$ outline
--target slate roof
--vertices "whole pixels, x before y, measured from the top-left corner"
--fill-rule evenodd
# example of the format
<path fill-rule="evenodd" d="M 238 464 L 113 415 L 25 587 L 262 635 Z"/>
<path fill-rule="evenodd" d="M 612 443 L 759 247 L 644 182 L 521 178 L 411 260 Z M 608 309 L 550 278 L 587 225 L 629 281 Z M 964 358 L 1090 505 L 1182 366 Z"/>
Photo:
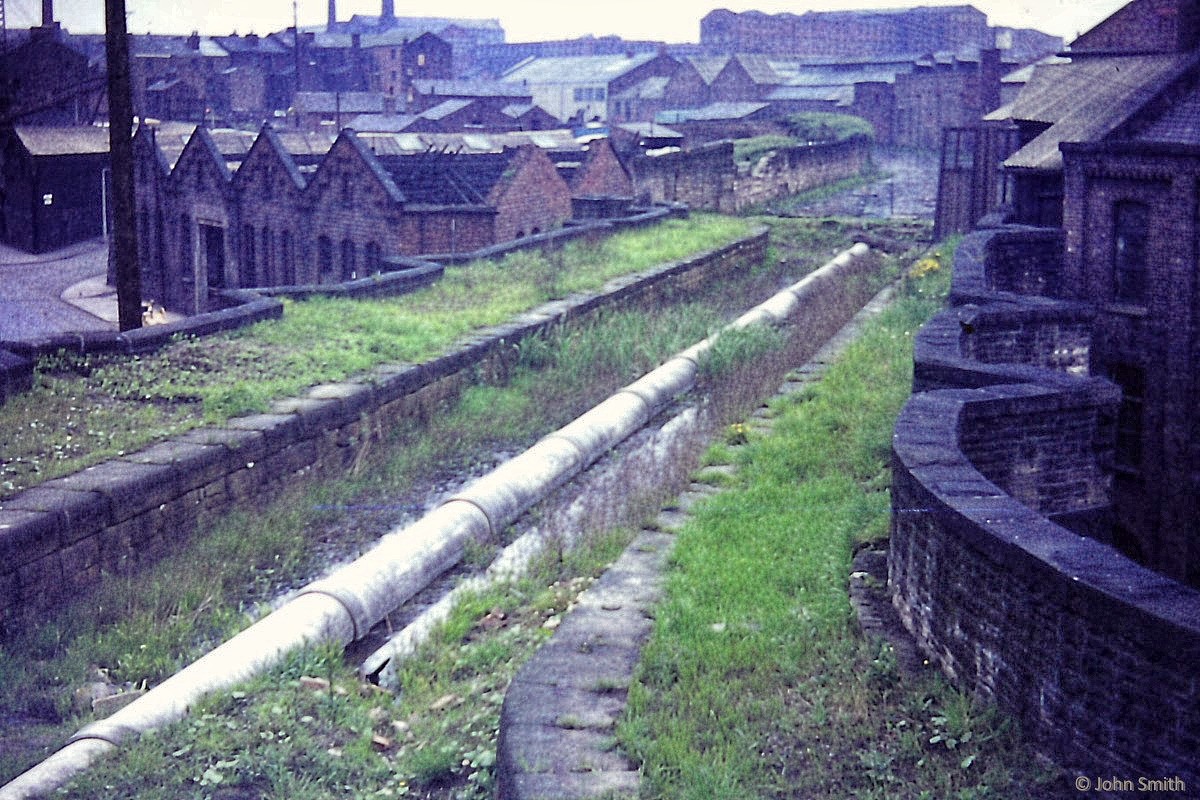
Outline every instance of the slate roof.
<path fill-rule="evenodd" d="M 376 154 L 376 159 L 409 204 L 435 206 L 475 206 L 488 205 L 493 192 L 508 176 L 522 152 L 518 149 L 509 148 L 496 153 L 437 153 L 397 156 Z"/>
<path fill-rule="evenodd" d="M 229 53 L 249 53 L 277 55 L 293 52 L 273 37 L 261 36 L 256 39 L 236 35 L 212 37 L 214 42 Z"/>
<path fill-rule="evenodd" d="M 660 124 L 649 122 L 631 122 L 616 124 L 616 128 L 636 134 L 640 136 L 645 136 L 657 138 L 674 138 L 683 139 L 683 134 L 672 130 Z"/>
<path fill-rule="evenodd" d="M 1045 170 L 1061 170 L 1063 163 L 1059 145 L 1064 142 L 1093 142 L 1102 139 L 1128 120 L 1186 70 L 1195 67 L 1200 60 L 1200 53 L 1087 58 L 1064 64 L 1047 64 L 1039 67 L 1013 103 L 989 115 L 985 119 L 1008 119 L 1049 124 L 1048 128 L 1005 161 L 1005 167 Z"/>
<path fill-rule="evenodd" d="M 562 130 L 547 131 L 492 133 L 473 132 L 469 133 L 420 133 L 416 132 L 386 133 L 360 132 L 356 137 L 379 156 L 392 155 L 409 155 L 433 150 L 437 151 L 471 153 L 496 153 L 530 144 L 551 152 L 582 151 L 584 147 L 576 141 L 570 131 Z"/>
<path fill-rule="evenodd" d="M 107 128 L 85 126 L 14 126 L 14 132 L 25 148 L 33 156 L 53 156 L 108 153 L 109 148 L 109 133 Z"/>
<path fill-rule="evenodd" d="M 189 36 L 175 36 L 148 34 L 131 37 L 131 54 L 138 57 L 159 57 L 192 55 L 210 58 L 228 57 L 229 53 L 218 41 L 210 37 L 199 37 L 199 49 L 194 49 L 189 45 Z"/>
<path fill-rule="evenodd" d="M 691 56 L 686 59 L 696 70 L 700 75 L 705 84 L 712 84 L 729 61 L 729 56 Z"/>
<path fill-rule="evenodd" d="M 759 54 L 738 54 L 734 56 L 746 71 L 753 82 L 759 85 L 773 85 L 781 83 L 781 79 L 772 66 L 770 61 L 766 56 Z"/>
<path fill-rule="evenodd" d="M 505 81 L 540 84 L 608 83 L 635 68 L 643 65 L 658 57 L 656 53 L 644 53 L 631 56 L 618 55 L 544 57 L 534 57 L 521 62 L 505 73 L 503 77 Z"/>

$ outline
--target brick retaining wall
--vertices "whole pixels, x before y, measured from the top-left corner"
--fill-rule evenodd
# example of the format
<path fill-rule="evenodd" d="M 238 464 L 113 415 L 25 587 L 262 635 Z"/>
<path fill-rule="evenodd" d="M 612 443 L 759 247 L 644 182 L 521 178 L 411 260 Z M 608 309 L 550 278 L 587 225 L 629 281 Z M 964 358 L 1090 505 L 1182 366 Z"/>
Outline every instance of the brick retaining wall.
<path fill-rule="evenodd" d="M 302 397 L 274 402 L 270 412 L 235 418 L 220 426 L 202 428 L 105 463 L 33 487 L 0 504 L 0 631 L 13 632 L 96 584 L 102 571 L 119 572 L 159 557 L 200 528 L 201 521 L 249 502 L 260 504 L 289 486 L 348 468 L 361 456 L 365 445 L 403 418 L 427 418 L 473 379 L 475 366 L 511 351 L 513 342 L 612 304 L 650 303 L 679 291 L 693 291 L 731 271 L 748 269 L 764 258 L 769 234 L 763 231 L 716 250 L 612 281 L 601 291 L 579 294 L 542 306 L 506 324 L 475 334 L 441 357 L 419 365 L 384 365 L 353 381 L 317 386 Z"/>
<path fill-rule="evenodd" d="M 869 161 L 871 141 L 864 137 L 855 137 L 844 141 L 792 147 L 776 150 L 738 176 L 733 185 L 733 206 L 740 211 L 777 199 L 840 181 L 860 174 Z"/>
<path fill-rule="evenodd" d="M 1055 239 L 1038 231 L 1024 243 L 1008 232 L 966 236 L 956 255 L 953 301 L 979 303 L 943 311 L 919 332 L 915 348 L 914 394 L 897 421 L 893 443 L 893 511 L 888 574 L 894 603 L 920 646 L 958 685 L 999 703 L 1021 721 L 1026 735 L 1069 768 L 1091 778 L 1181 778 L 1192 793 L 1200 787 L 1200 679 L 1200 593 L 1136 564 L 1107 543 L 1110 481 L 1119 390 L 1105 380 L 1087 377 L 1090 311 L 1078 305 L 1046 299 L 1055 292 L 1053 262 L 1048 270 L 1029 259 Z M 1022 299 L 1011 292 L 1034 286 L 1042 296 Z"/>

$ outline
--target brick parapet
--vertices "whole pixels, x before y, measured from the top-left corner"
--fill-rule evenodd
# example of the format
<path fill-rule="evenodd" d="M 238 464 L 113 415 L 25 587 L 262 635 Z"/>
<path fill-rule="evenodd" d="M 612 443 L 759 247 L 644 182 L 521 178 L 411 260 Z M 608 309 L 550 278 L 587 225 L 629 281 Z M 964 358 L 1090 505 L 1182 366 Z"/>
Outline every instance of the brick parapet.
<path fill-rule="evenodd" d="M 893 443 L 893 509 L 888 578 L 895 606 L 923 650 L 958 684 L 1012 711 L 1038 745 L 1084 776 L 1179 777 L 1190 787 L 1200 783 L 1194 756 L 1200 746 L 1200 684 L 1194 676 L 1200 653 L 1200 593 L 1136 563 L 1105 542 L 1111 535 L 1111 464 L 1120 391 L 1106 380 L 1087 377 L 1094 312 L 1082 305 L 1053 299 L 1055 266 L 1044 269 L 1035 260 L 1062 239 L 1049 232 L 1000 230 L 966 236 L 956 254 L 952 308 L 936 316 L 917 335 L 914 353 L 914 394 L 897 421 Z M 1047 290 L 1043 296 L 1021 297 L 1030 286 Z"/>
<path fill-rule="evenodd" d="M 345 382 L 316 386 L 303 396 L 276 401 L 267 413 L 248 415 L 196 430 L 67 476 L 47 481 L 0 502 L 0 632 L 10 633 L 34 622 L 50 609 L 62 606 L 96 584 L 103 572 L 120 572 L 163 555 L 198 529 L 202 521 L 234 508 L 260 504 L 286 488 L 349 468 L 368 451 L 368 443 L 401 419 L 426 419 L 495 360 L 511 357 L 513 343 L 607 305 L 655 303 L 665 295 L 694 290 L 737 269 L 746 269 L 764 259 L 769 236 L 765 230 L 715 250 L 617 280 L 600 290 L 549 303 L 506 324 L 470 336 L 441 357 L 419 365 L 387 364 Z"/>
<path fill-rule="evenodd" d="M 1089 776 L 1178 776 L 1190 786 L 1200 785 L 1194 756 L 1200 743 L 1200 687 L 1193 669 L 1200 655 L 1200 593 L 1136 564 L 1105 543 L 1068 531 L 985 477 L 964 453 L 960 427 L 977 414 L 975 406 L 992 407 L 992 421 L 997 401 L 1011 408 L 1010 425 L 1019 426 L 1032 419 L 1059 420 L 1066 411 L 1081 417 L 1104 415 L 1111 397 L 1084 387 L 1074 394 L 1025 386 L 929 392 L 913 396 L 896 423 L 893 456 L 893 516 L 889 557 L 889 581 L 895 606 L 924 652 L 960 685 L 999 703 L 1019 718 L 1025 732 L 1066 766 Z M 1078 426 L 1075 454 L 1086 451 L 1090 437 Z"/>

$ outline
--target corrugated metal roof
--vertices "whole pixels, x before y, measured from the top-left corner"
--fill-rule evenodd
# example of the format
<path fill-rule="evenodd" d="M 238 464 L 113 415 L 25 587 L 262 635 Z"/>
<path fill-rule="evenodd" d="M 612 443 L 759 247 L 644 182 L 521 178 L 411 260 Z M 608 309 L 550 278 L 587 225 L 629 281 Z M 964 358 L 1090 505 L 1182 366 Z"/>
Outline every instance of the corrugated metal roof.
<path fill-rule="evenodd" d="M 1006 119 L 1049 123 L 1050 127 L 1005 161 L 1007 167 L 1046 170 L 1060 170 L 1063 164 L 1059 145 L 1064 142 L 1095 142 L 1109 134 L 1143 107 L 1160 91 L 1186 69 L 1197 64 L 1198 56 L 1194 53 L 1138 56 L 1120 56 L 1082 59 L 1066 64 L 1049 64 L 1039 67 L 1013 103 Z M 995 111 L 986 119 L 999 119 Z"/>
<path fill-rule="evenodd" d="M 780 77 L 773 68 L 770 61 L 766 56 L 757 54 L 740 54 L 735 57 L 747 72 L 752 81 L 759 85 L 774 85 L 782 82 Z"/>
<path fill-rule="evenodd" d="M 52 156 L 107 153 L 109 149 L 109 132 L 107 128 L 88 126 L 15 126 L 13 131 L 32 156 Z"/>
<path fill-rule="evenodd" d="M 834 102 L 840 105 L 852 103 L 854 98 L 854 85 L 822 86 L 788 86 L 778 87 L 768 95 L 768 99 L 774 101 L 813 101 Z"/>
<path fill-rule="evenodd" d="M 533 84 L 556 84 L 607 83 L 635 68 L 644 65 L 658 56 L 653 53 L 629 55 L 616 55 L 549 57 L 533 58 L 517 65 L 503 75 L 505 81 Z"/>
<path fill-rule="evenodd" d="M 662 122 L 666 124 L 673 124 L 694 121 L 712 121 L 742 119 L 768 107 L 769 103 L 741 102 L 721 102 L 710 104 L 701 108 L 668 110 L 659 113 L 656 118 L 656 122 Z"/>
<path fill-rule="evenodd" d="M 420 117 L 430 120 L 439 120 L 464 109 L 472 105 L 476 101 L 468 99 L 453 99 L 444 101 L 420 113 Z"/>
<path fill-rule="evenodd" d="M 730 60 L 729 56 L 690 56 L 685 59 L 694 67 L 706 84 L 713 83 Z"/>

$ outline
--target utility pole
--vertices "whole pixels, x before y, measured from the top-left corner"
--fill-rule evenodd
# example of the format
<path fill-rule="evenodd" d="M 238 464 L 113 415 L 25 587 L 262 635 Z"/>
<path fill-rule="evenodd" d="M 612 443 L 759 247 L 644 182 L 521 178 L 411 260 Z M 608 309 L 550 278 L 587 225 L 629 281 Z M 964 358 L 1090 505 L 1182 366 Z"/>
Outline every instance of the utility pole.
<path fill-rule="evenodd" d="M 108 75 L 109 136 L 112 177 L 113 246 L 119 329 L 125 331 L 140 328 L 142 323 L 142 303 L 136 231 L 132 141 L 133 119 L 125 0 L 105 0 L 106 22 L 106 52 Z"/>

